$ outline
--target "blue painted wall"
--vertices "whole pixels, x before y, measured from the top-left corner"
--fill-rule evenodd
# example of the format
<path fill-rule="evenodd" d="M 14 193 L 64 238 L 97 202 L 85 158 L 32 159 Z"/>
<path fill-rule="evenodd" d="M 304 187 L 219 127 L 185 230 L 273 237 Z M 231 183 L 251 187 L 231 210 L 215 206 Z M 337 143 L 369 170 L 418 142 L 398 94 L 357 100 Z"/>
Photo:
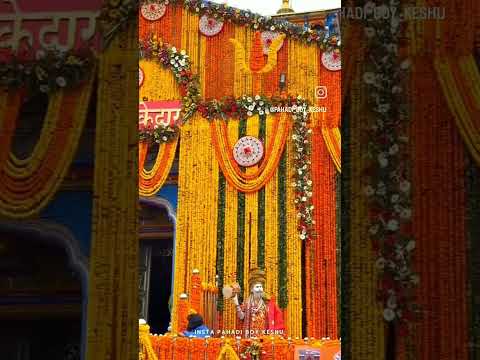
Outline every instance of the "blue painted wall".
<path fill-rule="evenodd" d="M 164 186 L 163 186 L 161 190 L 157 193 L 157 197 L 160 197 L 165 199 L 169 201 L 172 206 L 173 206 L 175 213 L 177 212 L 178 196 L 178 186 L 175 184 L 168 184 Z"/>
<path fill-rule="evenodd" d="M 90 251 L 91 226 L 92 212 L 92 193 L 89 191 L 66 191 L 59 192 L 42 213 L 40 218 L 66 226 L 72 233 L 79 242 L 80 247 L 87 257 Z"/>

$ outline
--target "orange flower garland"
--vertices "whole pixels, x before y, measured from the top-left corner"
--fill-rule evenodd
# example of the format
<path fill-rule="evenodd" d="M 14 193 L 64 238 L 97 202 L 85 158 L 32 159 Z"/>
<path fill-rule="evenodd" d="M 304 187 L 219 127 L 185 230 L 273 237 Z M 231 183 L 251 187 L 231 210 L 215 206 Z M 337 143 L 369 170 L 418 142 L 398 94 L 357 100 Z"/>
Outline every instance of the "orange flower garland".
<path fill-rule="evenodd" d="M 175 140 L 169 143 L 164 143 L 160 144 L 154 166 L 151 170 L 147 170 L 144 168 L 144 164 L 149 145 L 147 142 L 139 142 L 139 192 L 140 196 L 153 196 L 160 190 L 168 176 L 175 157 L 178 141 L 178 136 Z"/>
<path fill-rule="evenodd" d="M 231 70 L 234 66 L 233 54 L 229 40 L 235 34 L 235 29 L 233 24 L 225 22 L 222 31 L 216 36 L 206 38 L 205 69 L 204 98 L 209 99 L 215 98 L 219 99 L 226 96 L 233 96 L 234 74 Z"/>
<path fill-rule="evenodd" d="M 194 271 L 191 277 L 189 296 L 190 296 L 190 307 L 198 313 L 200 313 L 202 309 L 201 305 L 202 289 L 201 279 L 199 274 L 198 271 Z M 205 314 L 202 315 L 205 317 Z"/>
<path fill-rule="evenodd" d="M 59 107 L 47 112 L 47 116 L 57 119 L 48 119 L 47 123 L 55 123 L 52 135 L 42 132 L 43 137 L 39 139 L 40 145 L 35 149 L 35 153 L 44 155 L 40 163 L 39 159 L 30 157 L 30 161 L 36 163 L 33 165 L 29 162 L 6 160 L 7 156 L 11 155 L 9 148 L 2 156 L 4 161 L 0 165 L 5 170 L 0 172 L 0 177 L 3 187 L 0 197 L 0 213 L 8 217 L 25 218 L 39 212 L 50 200 L 54 196 L 64 177 L 75 154 L 86 117 L 92 86 L 91 80 L 77 89 L 73 89 L 64 94 L 59 92 L 52 101 L 56 101 L 60 97 Z M 5 117 L 3 124 L 5 130 L 3 134 L 5 142 L 3 144 L 7 145 L 12 140 L 7 138 L 12 136 L 18 110 L 20 98 L 14 95 L 11 116 Z M 59 157 L 58 149 L 63 149 Z M 6 164 L 5 160 L 11 162 Z"/>

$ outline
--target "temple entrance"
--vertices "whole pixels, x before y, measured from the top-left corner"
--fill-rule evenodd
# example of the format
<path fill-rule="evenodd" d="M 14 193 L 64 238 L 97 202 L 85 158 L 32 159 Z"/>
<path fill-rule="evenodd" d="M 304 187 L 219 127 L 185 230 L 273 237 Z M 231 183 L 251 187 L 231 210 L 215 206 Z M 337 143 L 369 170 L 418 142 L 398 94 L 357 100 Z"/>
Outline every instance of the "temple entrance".
<path fill-rule="evenodd" d="M 174 244 L 173 231 L 174 227 L 165 208 L 150 204 L 142 204 L 141 215 L 140 240 L 140 259 L 139 263 L 140 281 L 140 318 L 146 319 L 151 328 L 152 333 L 162 334 L 167 332 L 170 322 L 170 310 L 171 305 L 170 300 L 172 287 L 173 269 L 173 252 Z"/>

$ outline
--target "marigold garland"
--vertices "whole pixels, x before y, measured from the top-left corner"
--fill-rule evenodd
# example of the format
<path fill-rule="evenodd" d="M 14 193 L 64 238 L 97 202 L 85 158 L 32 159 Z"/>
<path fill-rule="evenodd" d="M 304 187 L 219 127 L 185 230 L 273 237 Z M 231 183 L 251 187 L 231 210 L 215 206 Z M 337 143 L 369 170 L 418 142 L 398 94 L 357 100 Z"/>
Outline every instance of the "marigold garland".
<path fill-rule="evenodd" d="M 92 88 L 92 78 L 88 83 L 81 87 L 64 94 L 60 92 L 53 94 L 45 122 L 45 127 L 53 132 L 42 131 L 40 139 L 31 156 L 24 161 L 20 161 L 11 154 L 10 149 L 6 149 L 5 157 L 0 165 L 5 170 L 0 172 L 3 188 L 0 197 L 0 214 L 12 218 L 27 218 L 37 213 L 47 205 L 58 189 L 73 159 L 83 129 L 83 125 L 85 121 Z M 15 127 L 16 118 L 5 117 L 3 124 L 5 128 L 5 145 L 9 144 Z M 59 147 L 63 149 L 61 156 L 57 155 Z M 20 106 L 19 102 L 13 101 L 12 106 Z M 12 109 L 12 115 L 18 114 L 18 110 Z M 65 111 L 60 111 L 61 107 Z"/>
<path fill-rule="evenodd" d="M 342 227 L 343 232 L 348 231 L 348 248 L 349 258 L 344 260 L 345 267 L 342 276 L 348 277 L 348 283 L 344 283 L 349 307 L 344 311 L 346 329 L 342 329 L 343 334 L 348 336 L 348 342 L 342 350 L 346 356 L 355 359 L 377 360 L 385 358 L 385 328 L 382 316 L 383 306 L 379 305 L 377 299 L 377 284 L 371 280 L 377 276 L 377 270 L 372 260 L 371 242 L 368 236 L 368 229 L 365 223 L 368 218 L 368 205 L 361 196 L 350 196 L 351 201 L 347 202 L 345 210 L 347 212 L 348 226 Z M 367 144 L 361 140 L 364 127 L 368 122 L 368 118 L 362 110 L 365 102 L 366 91 L 361 81 L 361 66 L 357 62 L 350 92 L 351 109 L 348 115 L 349 142 L 347 144 L 350 158 L 348 163 L 343 165 L 348 170 L 341 172 L 351 186 L 348 190 L 348 194 L 360 194 L 362 190 L 362 184 L 358 181 L 367 167 L 367 159 L 363 155 L 367 150 Z M 375 341 L 365 341 L 365 338 L 375 339 Z"/>
<path fill-rule="evenodd" d="M 156 35 L 139 43 L 140 54 L 141 58 L 157 61 L 165 68 L 170 69 L 173 73 L 180 88 L 180 93 L 182 97 L 182 121 L 186 121 L 192 116 L 196 109 L 199 98 L 199 92 L 198 77 L 192 73 L 190 61 L 188 56 L 184 50 L 179 51 L 174 47 L 163 43 L 156 38 Z"/>
<path fill-rule="evenodd" d="M 240 192 L 238 193 L 237 226 L 237 262 L 236 279 L 241 288 L 244 293 L 239 295 L 240 301 L 249 294 L 248 286 L 245 286 L 248 275 L 249 269 L 245 267 L 245 254 L 248 253 L 248 247 L 249 243 L 245 240 L 245 193 Z M 238 129 L 238 137 L 240 138 L 246 135 L 246 121 L 241 119 Z"/>
<path fill-rule="evenodd" d="M 45 156 L 54 135 L 56 126 L 59 119 L 60 108 L 63 98 L 63 92 L 52 95 L 49 101 L 44 123 L 38 140 L 31 154 L 25 158 L 19 159 L 14 153 L 10 151 L 10 155 L 8 161 L 7 161 L 5 170 L 9 176 L 22 178 L 31 177 L 36 170 L 37 170 Z"/>
<path fill-rule="evenodd" d="M 137 110 L 138 102 L 137 78 L 123 74 L 134 74 L 138 71 L 137 46 L 138 37 L 135 23 L 127 31 L 117 35 L 100 59 L 97 110 L 97 124 L 96 131 L 94 184 L 92 226 L 92 243 L 90 251 L 90 274 L 96 274 L 89 278 L 88 320 L 86 358 L 130 360 L 138 357 L 138 272 L 131 269 L 138 269 L 138 198 L 137 181 L 138 141 L 137 124 L 131 120 L 138 116 Z"/>
<path fill-rule="evenodd" d="M 278 187 L 278 208 L 277 206 L 278 214 L 278 236 L 279 234 L 278 247 L 278 304 L 280 308 L 285 309 L 288 304 L 288 281 L 287 266 L 289 254 L 287 252 L 287 229 L 286 206 L 287 185 L 286 182 L 286 153 L 285 150 L 282 154 L 279 166 Z"/>
<path fill-rule="evenodd" d="M 174 275 L 176 280 L 174 284 L 174 308 L 172 324 L 174 330 L 178 329 L 178 319 L 175 311 L 178 301 L 178 296 L 182 293 L 188 291 L 190 284 L 190 274 L 193 269 L 198 269 L 202 275 L 203 281 L 207 283 L 215 283 L 216 271 L 217 229 L 218 197 L 218 166 L 210 140 L 207 135 L 209 131 L 209 123 L 196 113 L 191 120 L 180 128 L 180 138 L 181 144 L 179 156 L 178 204 L 177 241 Z M 208 204 L 208 206 L 198 206 L 198 204 Z"/>
<path fill-rule="evenodd" d="M 178 137 L 173 143 L 159 144 L 158 152 L 152 170 L 145 170 L 145 160 L 149 145 L 147 142 L 139 142 L 139 192 L 140 196 L 153 196 L 160 190 L 168 176 L 175 157 L 176 149 L 177 149 Z"/>
<path fill-rule="evenodd" d="M 226 126 L 226 123 L 211 122 L 211 130 L 212 141 L 214 145 L 216 156 L 218 160 L 226 179 L 229 183 L 240 191 L 248 193 L 257 192 L 271 179 L 280 159 L 280 155 L 284 147 L 288 132 L 288 125 L 287 114 L 280 115 L 279 126 L 280 130 L 278 135 L 274 134 L 273 140 L 267 149 L 264 160 L 257 170 L 253 172 L 244 174 L 236 163 L 233 157 L 233 148 L 229 143 Z"/>
<path fill-rule="evenodd" d="M 336 169 L 328 150 L 323 141 L 323 128 L 319 123 L 313 127 L 312 145 L 312 170 L 313 192 L 317 194 L 312 200 L 316 210 L 314 214 L 315 224 L 315 237 L 312 242 L 306 244 L 306 255 L 309 259 L 315 275 L 314 280 L 308 285 L 311 298 L 310 302 L 316 303 L 314 314 L 308 314 L 309 321 L 313 322 L 310 335 L 316 338 L 328 337 L 335 340 L 338 336 L 337 304 L 336 263 L 337 250 L 336 233 L 336 214 L 335 183 Z"/>
<path fill-rule="evenodd" d="M 258 201 L 257 206 L 258 220 L 257 237 L 258 235 L 257 244 L 257 257 L 256 262 L 258 267 L 265 270 L 265 187 L 264 187 L 258 191 Z M 263 141 L 264 146 L 267 145 L 266 138 L 266 124 L 267 120 L 266 117 L 260 117 L 259 132 L 258 136 L 261 141 Z"/>
<path fill-rule="evenodd" d="M 226 191 L 226 184 L 225 177 L 220 172 L 219 176 L 218 195 L 217 229 L 217 251 L 216 268 L 216 272 L 218 276 L 218 288 L 223 290 L 224 280 L 225 250 L 225 229 Z M 220 292 L 217 304 L 217 308 L 219 311 L 223 311 L 224 304 L 223 300 L 222 293 Z"/>
<path fill-rule="evenodd" d="M 258 236 L 258 192 L 260 189 L 255 192 L 247 193 L 245 197 L 245 205 L 246 241 L 248 241 L 248 255 L 245 260 L 246 269 L 257 268 Z M 248 119 L 246 123 L 246 135 L 258 138 L 259 135 L 260 121 L 263 121 L 257 115 Z M 245 174 L 248 176 L 256 175 L 263 164 L 252 166 L 245 168 Z M 224 137 L 228 142 L 228 134 Z M 267 160 L 265 157 L 263 160 Z M 230 152 L 232 155 L 233 151 Z"/>

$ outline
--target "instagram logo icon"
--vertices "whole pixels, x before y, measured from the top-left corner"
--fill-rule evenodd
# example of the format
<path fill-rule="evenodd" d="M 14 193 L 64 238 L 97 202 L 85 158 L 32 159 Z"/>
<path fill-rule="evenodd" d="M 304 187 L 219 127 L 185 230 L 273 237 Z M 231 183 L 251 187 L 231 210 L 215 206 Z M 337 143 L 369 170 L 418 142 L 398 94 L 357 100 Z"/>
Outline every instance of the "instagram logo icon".
<path fill-rule="evenodd" d="M 317 99 L 323 99 L 327 98 L 327 87 L 325 86 L 317 86 L 315 89 L 315 95 Z"/>

